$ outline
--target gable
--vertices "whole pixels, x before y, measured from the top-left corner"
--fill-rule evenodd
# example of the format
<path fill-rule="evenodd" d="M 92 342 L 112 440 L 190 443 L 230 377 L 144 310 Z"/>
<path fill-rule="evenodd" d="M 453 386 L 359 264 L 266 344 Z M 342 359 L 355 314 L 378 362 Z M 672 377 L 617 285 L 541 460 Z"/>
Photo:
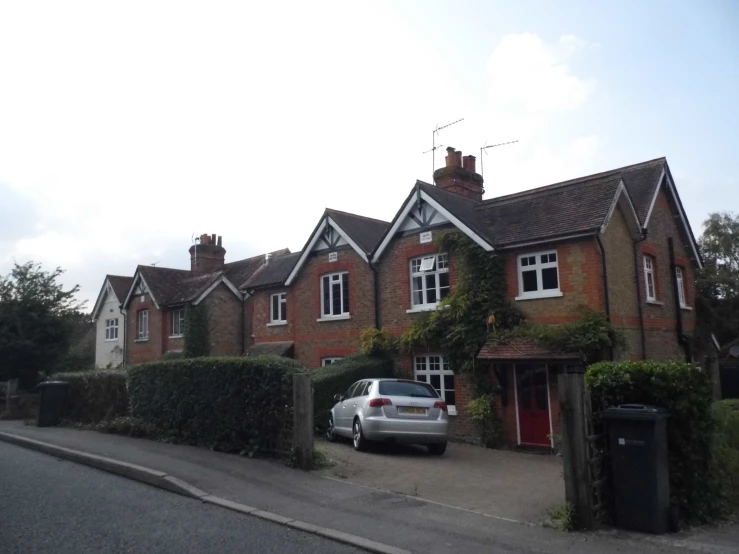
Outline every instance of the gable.
<path fill-rule="evenodd" d="M 137 296 L 150 295 L 152 301 L 157 309 L 160 309 L 157 301 L 139 270 L 137 269 L 133 282 L 124 302 L 122 304 L 123 309 L 127 308 L 133 298 Z"/>
<path fill-rule="evenodd" d="M 426 201 L 422 199 L 416 202 L 416 206 L 409 212 L 398 228 L 398 232 L 419 230 L 422 231 L 429 228 L 450 223 L 448 218 L 446 217 Z"/>
<path fill-rule="evenodd" d="M 92 312 L 91 314 L 91 318 L 94 322 L 96 320 L 102 307 L 107 301 L 110 296 L 115 297 L 115 293 L 112 287 L 107 278 L 106 278 L 100 291 Z"/>

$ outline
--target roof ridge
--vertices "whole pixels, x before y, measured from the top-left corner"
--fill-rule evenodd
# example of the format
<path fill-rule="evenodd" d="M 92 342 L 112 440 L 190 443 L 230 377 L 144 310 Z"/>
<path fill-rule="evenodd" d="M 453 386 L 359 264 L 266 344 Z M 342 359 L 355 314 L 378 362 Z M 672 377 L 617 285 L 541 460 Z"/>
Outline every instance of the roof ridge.
<path fill-rule="evenodd" d="M 571 179 L 518 192 L 483 200 L 483 204 L 497 202 L 505 199 L 509 199 L 515 197 L 520 197 L 546 190 L 556 189 L 571 185 L 583 183 L 598 178 L 626 171 L 635 169 L 659 162 L 666 162 L 666 156 L 605 171 L 579 177 Z"/>
<path fill-rule="evenodd" d="M 148 265 L 140 264 L 137 266 L 137 270 L 140 268 L 149 268 L 157 270 L 163 270 L 183 272 L 189 273 L 193 273 L 192 270 L 183 269 L 179 269 L 166 267 L 161 267 L 153 265 Z"/>
<path fill-rule="evenodd" d="M 375 218 L 370 217 L 352 213 L 340 210 L 329 208 L 325 208 L 325 212 L 333 212 L 354 217 L 358 217 L 364 219 L 370 220 L 385 224 L 389 224 L 389 222 Z"/>
<path fill-rule="evenodd" d="M 132 276 L 117 275 L 111 274 L 107 274 L 106 277 L 108 278 L 112 277 L 121 278 L 131 279 L 134 277 Z"/>

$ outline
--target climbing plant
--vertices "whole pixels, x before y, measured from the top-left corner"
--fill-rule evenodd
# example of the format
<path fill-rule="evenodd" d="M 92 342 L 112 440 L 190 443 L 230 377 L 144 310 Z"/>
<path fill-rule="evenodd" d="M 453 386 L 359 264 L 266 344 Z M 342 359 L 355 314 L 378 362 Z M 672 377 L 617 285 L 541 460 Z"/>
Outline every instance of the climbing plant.
<path fill-rule="evenodd" d="M 196 306 L 188 305 L 185 314 L 185 323 L 184 338 L 185 340 L 184 353 L 185 358 L 195 358 L 209 355 L 210 351 L 210 347 L 208 327 L 208 319 L 205 306 L 201 305 Z"/>

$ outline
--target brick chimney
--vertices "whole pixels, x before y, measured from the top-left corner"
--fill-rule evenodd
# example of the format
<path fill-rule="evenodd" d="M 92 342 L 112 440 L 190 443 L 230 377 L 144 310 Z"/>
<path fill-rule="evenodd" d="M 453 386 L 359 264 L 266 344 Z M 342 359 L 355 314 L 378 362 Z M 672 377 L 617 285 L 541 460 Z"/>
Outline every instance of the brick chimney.
<path fill-rule="evenodd" d="M 433 176 L 436 186 L 443 189 L 481 202 L 484 191 L 482 176 L 476 173 L 476 160 L 475 156 L 470 155 L 462 157 L 462 151 L 457 151 L 452 147 L 447 147 L 446 166 L 435 171 Z"/>
<path fill-rule="evenodd" d="M 191 271 L 201 273 L 209 273 L 223 270 L 225 262 L 225 255 L 226 251 L 222 246 L 222 237 L 215 234 L 210 235 L 204 234 L 199 237 L 199 242 L 190 247 L 189 251 L 191 258 Z"/>

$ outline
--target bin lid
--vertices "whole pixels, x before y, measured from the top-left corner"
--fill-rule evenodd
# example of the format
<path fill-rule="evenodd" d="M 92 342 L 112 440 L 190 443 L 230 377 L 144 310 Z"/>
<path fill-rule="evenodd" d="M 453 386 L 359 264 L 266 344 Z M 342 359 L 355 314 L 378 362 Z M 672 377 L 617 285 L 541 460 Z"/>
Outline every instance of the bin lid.
<path fill-rule="evenodd" d="M 60 381 L 58 380 L 56 381 L 46 381 L 41 383 L 37 385 L 39 387 L 37 388 L 56 387 L 68 387 L 69 383 L 64 381 Z"/>
<path fill-rule="evenodd" d="M 609 407 L 601 413 L 603 419 L 610 420 L 634 420 L 653 421 L 668 418 L 670 414 L 663 408 L 649 405 L 639 404 L 622 404 L 615 407 Z"/>

